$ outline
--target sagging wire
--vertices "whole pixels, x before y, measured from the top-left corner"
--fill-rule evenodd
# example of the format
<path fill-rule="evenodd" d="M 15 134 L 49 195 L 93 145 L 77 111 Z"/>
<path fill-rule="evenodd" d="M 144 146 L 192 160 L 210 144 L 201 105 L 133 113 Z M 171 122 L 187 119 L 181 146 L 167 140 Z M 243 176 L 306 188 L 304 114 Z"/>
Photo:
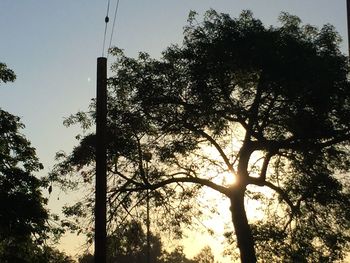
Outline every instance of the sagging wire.
<path fill-rule="evenodd" d="M 105 26 L 104 33 L 103 42 L 102 53 L 102 57 L 104 57 L 104 52 L 106 37 L 108 25 L 109 19 L 109 12 L 110 4 L 110 0 L 108 0 L 107 7 L 107 9 L 105 19 Z"/>
<path fill-rule="evenodd" d="M 119 4 L 120 0 L 117 0 L 116 6 L 114 14 L 113 22 L 112 27 L 110 39 L 109 46 L 108 50 L 110 50 L 112 44 L 114 32 L 115 28 L 116 20 L 118 14 Z M 109 53 L 108 51 L 107 58 L 108 58 Z"/>

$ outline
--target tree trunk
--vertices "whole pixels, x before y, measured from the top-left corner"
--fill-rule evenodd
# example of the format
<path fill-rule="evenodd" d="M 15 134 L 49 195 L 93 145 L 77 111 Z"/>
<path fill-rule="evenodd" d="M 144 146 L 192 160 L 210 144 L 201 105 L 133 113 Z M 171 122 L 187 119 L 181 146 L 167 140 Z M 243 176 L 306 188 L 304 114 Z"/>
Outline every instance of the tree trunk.
<path fill-rule="evenodd" d="M 251 229 L 248 222 L 244 205 L 244 196 L 245 188 L 243 189 L 235 189 L 230 198 L 231 204 L 231 208 L 232 220 L 234 227 L 237 239 L 238 246 L 240 253 L 241 263 L 254 263 L 257 261 L 254 246 L 254 241 L 252 236 Z"/>

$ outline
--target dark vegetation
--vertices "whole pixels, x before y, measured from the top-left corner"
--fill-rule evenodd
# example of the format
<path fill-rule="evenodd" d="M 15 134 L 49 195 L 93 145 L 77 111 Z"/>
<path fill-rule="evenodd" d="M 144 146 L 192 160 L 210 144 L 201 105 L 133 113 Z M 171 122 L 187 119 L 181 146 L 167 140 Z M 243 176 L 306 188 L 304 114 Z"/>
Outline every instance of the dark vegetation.
<path fill-rule="evenodd" d="M 119 231 L 108 237 L 107 262 L 110 263 L 135 263 L 146 262 L 147 254 L 147 238 L 141 224 L 136 221 L 131 221 L 130 223 L 117 230 Z M 151 234 L 150 239 L 151 240 L 150 259 L 150 263 L 214 263 L 215 259 L 209 246 L 205 246 L 192 260 L 187 258 L 183 251 L 183 247 L 179 246 L 174 249 L 170 252 L 164 249 L 160 237 Z M 89 254 L 86 254 L 79 258 L 79 263 L 94 263 L 93 255 Z"/>
<path fill-rule="evenodd" d="M 24 127 L 19 118 L 5 111 L 0 108 L 0 200 L 1 204 L 0 213 L 0 262 L 5 263 L 69 263 L 74 262 L 69 257 L 49 246 L 47 242 L 50 238 L 58 237 L 63 230 L 55 224 L 53 219 L 45 206 L 47 201 L 42 194 L 43 187 L 47 187 L 47 181 L 36 178 L 35 173 L 43 168 L 36 155 L 35 150 L 30 143 L 21 132 Z M 0 84 L 14 81 L 16 77 L 13 71 L 7 68 L 6 64 L 0 63 Z"/>

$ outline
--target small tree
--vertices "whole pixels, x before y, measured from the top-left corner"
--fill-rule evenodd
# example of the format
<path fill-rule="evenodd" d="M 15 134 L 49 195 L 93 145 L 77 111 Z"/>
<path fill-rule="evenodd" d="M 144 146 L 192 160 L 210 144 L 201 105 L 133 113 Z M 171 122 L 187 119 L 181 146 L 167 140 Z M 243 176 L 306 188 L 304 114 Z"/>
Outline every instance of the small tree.
<path fill-rule="evenodd" d="M 144 231 L 140 222 L 134 221 L 126 223 L 117 229 L 113 234 L 108 237 L 107 260 L 108 263 L 133 263 L 146 262 L 147 254 L 147 247 L 146 234 Z M 194 263 L 193 261 L 189 260 L 183 252 L 183 247 L 176 247 L 173 251 L 169 252 L 163 249 L 163 244 L 160 237 L 150 233 L 150 262 L 155 263 L 171 263 L 175 262 L 182 263 Z M 90 254 L 85 254 L 79 258 L 79 263 L 93 263 L 95 258 Z"/>
<path fill-rule="evenodd" d="M 113 263 L 115 262 L 126 263 L 128 262 L 133 263 L 142 262 L 146 262 L 147 249 L 146 240 L 146 235 L 142 228 L 142 226 L 139 222 L 132 221 L 128 226 L 124 225 L 117 230 L 113 235 L 108 238 L 108 250 L 109 262 Z M 160 237 L 150 234 L 150 262 L 154 263 L 159 262 L 162 255 L 162 245 Z"/>
<path fill-rule="evenodd" d="M 205 246 L 193 259 L 194 262 L 199 263 L 213 263 L 215 262 L 215 258 L 210 247 L 209 246 Z"/>
<path fill-rule="evenodd" d="M 170 46 L 157 61 L 142 52 L 137 59 L 125 57 L 118 48 L 111 51 L 118 61 L 111 67 L 117 74 L 109 80 L 108 151 L 109 179 L 109 197 L 120 197 L 112 200 L 119 204 L 123 200 L 132 200 L 132 192 L 139 196 L 151 189 L 154 201 L 163 204 L 182 204 L 182 200 L 190 200 L 202 186 L 210 187 L 230 199 L 233 226 L 242 263 L 257 262 L 256 249 L 261 260 L 293 262 L 332 262 L 343 257 L 349 241 L 350 205 L 348 181 L 343 175 L 349 171 L 350 107 L 350 95 L 347 58 L 339 50 L 340 39 L 332 26 L 326 25 L 319 30 L 309 25 L 302 25 L 299 18 L 283 13 L 280 18 L 281 26 L 267 28 L 249 12 L 243 12 L 237 20 L 211 10 L 206 13 L 202 23 L 195 21 L 195 12 L 190 12 L 189 25 L 185 27 L 183 46 Z M 58 165 L 53 175 L 66 174 L 77 168 L 86 179 L 94 173 L 90 169 L 94 159 L 94 134 L 82 138 L 79 146 Z M 248 223 L 244 199 L 258 199 L 267 212 L 263 220 Z M 94 110 L 89 113 L 78 113 L 67 120 L 67 124 L 80 123 L 87 129 L 94 122 Z M 180 221 L 191 223 L 185 216 L 192 206 L 181 207 Z M 152 153 L 152 159 L 146 163 L 143 157 L 145 153 Z M 235 179 L 235 183 L 228 183 L 226 174 Z M 168 214 L 176 213 L 168 206 Z M 188 187 L 191 183 L 198 187 Z"/>

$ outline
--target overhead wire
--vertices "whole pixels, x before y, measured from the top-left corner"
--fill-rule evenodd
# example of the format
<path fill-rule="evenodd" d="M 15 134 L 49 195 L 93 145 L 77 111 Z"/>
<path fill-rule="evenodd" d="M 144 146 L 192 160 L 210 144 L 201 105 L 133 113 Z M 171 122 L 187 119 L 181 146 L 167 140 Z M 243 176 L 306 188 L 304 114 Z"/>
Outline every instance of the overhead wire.
<path fill-rule="evenodd" d="M 115 28 L 116 20 L 118 14 L 119 4 L 120 0 L 117 0 L 117 1 L 115 9 L 113 21 L 111 33 L 109 45 L 108 50 L 110 50 L 112 44 L 114 32 Z M 107 56 L 107 58 L 109 54 L 108 52 Z"/>
<path fill-rule="evenodd" d="M 102 53 L 102 57 L 104 57 L 104 51 L 106 38 L 107 30 L 109 19 L 109 14 L 110 4 L 110 0 L 108 0 L 107 5 L 107 7 L 105 19 L 105 24 L 104 35 L 103 40 Z"/>

